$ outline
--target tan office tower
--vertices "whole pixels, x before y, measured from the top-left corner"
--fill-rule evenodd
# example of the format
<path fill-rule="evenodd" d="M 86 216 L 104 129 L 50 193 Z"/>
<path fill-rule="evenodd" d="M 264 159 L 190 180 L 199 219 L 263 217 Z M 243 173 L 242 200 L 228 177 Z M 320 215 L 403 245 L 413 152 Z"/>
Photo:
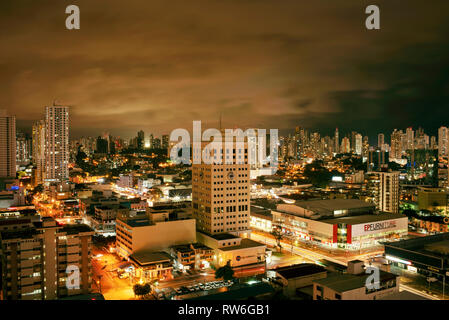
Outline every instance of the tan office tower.
<path fill-rule="evenodd" d="M 389 172 L 375 172 L 379 175 L 378 186 L 378 190 L 377 195 L 376 204 L 381 212 L 399 213 L 399 172 Z"/>
<path fill-rule="evenodd" d="M 8 116 L 6 110 L 0 110 L 0 178 L 15 178 L 16 174 L 16 121 L 15 116 Z"/>
<path fill-rule="evenodd" d="M 205 148 L 210 142 L 202 142 L 197 146 L 193 145 L 192 186 L 192 199 L 193 213 L 197 223 L 197 230 L 212 235 L 223 233 L 230 233 L 235 235 L 244 237 L 249 235 L 250 207 L 250 167 L 248 161 L 248 144 L 245 138 L 245 143 L 239 144 L 234 142 L 233 147 L 229 148 L 223 143 L 222 153 L 217 153 L 211 152 L 210 155 L 215 161 L 221 156 L 221 164 L 212 163 L 208 164 L 201 159 L 201 155 Z M 226 161 L 233 162 L 226 165 Z M 194 163 L 201 160 L 200 164 Z"/>
<path fill-rule="evenodd" d="M 50 182 L 61 182 L 69 179 L 69 172 L 68 168 L 69 156 L 69 106 L 62 106 L 54 104 L 52 107 L 46 107 L 46 129 L 45 156 L 46 176 L 45 181 Z"/>
<path fill-rule="evenodd" d="M 35 176 L 35 186 L 44 182 L 45 176 L 45 120 L 40 120 L 33 125 L 32 134 L 32 140 L 33 148 L 32 146 L 33 151 L 32 160 L 36 167 Z"/>

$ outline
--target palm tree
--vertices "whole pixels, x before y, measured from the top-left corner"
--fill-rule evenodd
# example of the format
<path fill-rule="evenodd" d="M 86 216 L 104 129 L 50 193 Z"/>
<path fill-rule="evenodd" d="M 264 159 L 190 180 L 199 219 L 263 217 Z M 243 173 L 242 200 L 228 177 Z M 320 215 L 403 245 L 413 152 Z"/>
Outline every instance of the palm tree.
<path fill-rule="evenodd" d="M 226 281 L 235 279 L 234 278 L 234 271 L 230 265 L 230 261 L 228 261 L 226 265 L 217 269 L 215 272 L 215 278 L 217 279 L 222 278 Z"/>
<path fill-rule="evenodd" d="M 279 229 L 280 228 L 275 228 L 271 233 L 275 238 L 277 245 L 278 249 L 279 247 L 279 252 L 281 252 L 282 246 L 281 247 L 282 234 Z"/>

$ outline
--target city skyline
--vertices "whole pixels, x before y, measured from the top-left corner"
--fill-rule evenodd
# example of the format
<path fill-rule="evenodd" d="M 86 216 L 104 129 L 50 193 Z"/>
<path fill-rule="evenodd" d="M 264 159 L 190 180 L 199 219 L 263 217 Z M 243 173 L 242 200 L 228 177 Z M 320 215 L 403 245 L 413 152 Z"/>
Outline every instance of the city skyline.
<path fill-rule="evenodd" d="M 107 130 L 118 136 L 131 137 L 137 129 L 151 128 L 158 135 L 179 127 L 188 127 L 192 120 L 201 120 L 212 128 L 218 124 L 218 114 L 222 114 L 224 126 L 277 128 L 282 132 L 297 125 L 330 133 L 337 127 L 343 131 L 355 130 L 371 136 L 398 128 L 422 126 L 426 131 L 436 131 L 448 116 L 446 75 L 448 70 L 445 12 L 449 9 L 449 4 L 437 0 L 430 9 L 420 1 L 409 1 L 405 10 L 402 5 L 380 1 L 382 20 L 381 30 L 372 32 L 364 28 L 365 4 L 357 1 L 334 4 L 319 1 L 305 6 L 295 1 L 288 1 L 274 7 L 269 1 L 220 3 L 216 1 L 189 3 L 177 2 L 170 4 L 170 10 L 161 2 L 144 3 L 130 0 L 125 11 L 119 2 L 111 0 L 106 8 L 99 3 L 80 1 L 82 28 L 75 31 L 67 31 L 64 26 L 65 3 L 55 4 L 50 1 L 30 2 L 25 5 L 6 1 L 0 4 L 0 25 L 3 38 L 9 44 L 0 54 L 2 69 L 0 81 L 4 89 L 0 95 L 0 106 L 17 115 L 17 129 L 28 130 L 41 113 L 41 108 L 55 100 L 71 107 L 71 136 L 94 135 Z M 421 17 L 419 27 L 415 27 L 417 14 Z M 197 13 L 206 9 L 208 15 Z"/>

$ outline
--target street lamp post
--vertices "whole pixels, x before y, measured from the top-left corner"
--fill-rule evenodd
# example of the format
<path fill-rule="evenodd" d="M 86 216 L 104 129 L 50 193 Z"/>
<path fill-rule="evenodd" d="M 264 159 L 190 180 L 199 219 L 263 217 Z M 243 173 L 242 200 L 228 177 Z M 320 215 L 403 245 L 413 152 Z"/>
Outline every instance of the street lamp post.
<path fill-rule="evenodd" d="M 99 278 L 98 282 L 100 293 L 101 295 L 102 293 L 101 281 L 102 275 L 99 275 L 98 278 Z"/>

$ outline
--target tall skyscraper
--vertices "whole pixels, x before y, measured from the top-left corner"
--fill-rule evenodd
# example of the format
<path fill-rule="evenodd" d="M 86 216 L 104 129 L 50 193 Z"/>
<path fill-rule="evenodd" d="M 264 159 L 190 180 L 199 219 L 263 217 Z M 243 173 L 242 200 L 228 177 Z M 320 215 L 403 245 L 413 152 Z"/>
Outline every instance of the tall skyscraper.
<path fill-rule="evenodd" d="M 406 150 L 413 150 L 414 148 L 414 130 L 410 127 L 406 129 L 406 135 L 405 139 L 406 143 Z"/>
<path fill-rule="evenodd" d="M 42 184 L 45 178 L 45 136 L 46 138 L 45 130 L 46 128 L 44 119 L 33 124 L 32 133 L 32 138 L 33 148 L 32 159 L 33 163 L 36 168 L 35 173 L 35 185 Z"/>
<path fill-rule="evenodd" d="M 46 107 L 46 141 L 45 154 L 46 176 L 46 181 L 51 182 L 60 182 L 68 180 L 69 176 L 68 164 L 69 162 L 69 107 L 67 106 L 58 105 L 54 102 L 54 106 Z"/>
<path fill-rule="evenodd" d="M 201 160 L 202 152 L 210 142 L 201 142 L 193 146 L 192 185 L 192 198 L 193 214 L 197 222 L 197 229 L 202 232 L 213 235 L 223 233 L 231 233 L 240 235 L 248 232 L 250 219 L 250 167 L 248 161 L 248 145 L 245 141 L 243 147 L 235 142 L 232 148 L 228 148 L 223 142 L 223 152 L 215 154 L 210 153 L 210 159 L 218 160 L 222 159 L 221 164 L 208 164 Z M 202 164 L 194 164 L 200 160 Z M 229 164 L 225 163 L 228 161 L 232 162 Z"/>
<path fill-rule="evenodd" d="M 393 159 L 401 159 L 403 152 L 403 141 L 402 143 L 403 138 L 403 134 L 402 130 L 400 130 L 394 129 L 393 133 L 391 135 L 391 147 L 390 158 Z"/>
<path fill-rule="evenodd" d="M 356 134 L 355 137 L 355 153 L 358 155 L 362 155 L 363 147 L 363 139 L 361 134 Z"/>
<path fill-rule="evenodd" d="M 16 121 L 15 116 L 8 116 L 6 110 L 0 110 L 0 178 L 15 178 L 16 174 Z"/>
<path fill-rule="evenodd" d="M 438 133 L 438 153 L 439 157 L 448 156 L 449 154 L 449 129 L 443 126 L 439 128 Z"/>
<path fill-rule="evenodd" d="M 381 134 L 378 134 L 378 148 L 382 150 L 383 150 L 385 142 L 385 137 L 383 133 L 379 133 Z"/>
<path fill-rule="evenodd" d="M 350 139 L 348 137 L 344 137 L 342 140 L 341 144 L 340 153 L 350 153 Z"/>
<path fill-rule="evenodd" d="M 334 139 L 335 141 L 335 153 L 337 153 L 337 155 L 340 151 L 339 135 L 338 128 L 336 128 L 335 133 Z"/>
<path fill-rule="evenodd" d="M 145 134 L 143 130 L 140 130 L 137 134 L 137 149 L 142 150 L 143 150 L 145 142 Z"/>

